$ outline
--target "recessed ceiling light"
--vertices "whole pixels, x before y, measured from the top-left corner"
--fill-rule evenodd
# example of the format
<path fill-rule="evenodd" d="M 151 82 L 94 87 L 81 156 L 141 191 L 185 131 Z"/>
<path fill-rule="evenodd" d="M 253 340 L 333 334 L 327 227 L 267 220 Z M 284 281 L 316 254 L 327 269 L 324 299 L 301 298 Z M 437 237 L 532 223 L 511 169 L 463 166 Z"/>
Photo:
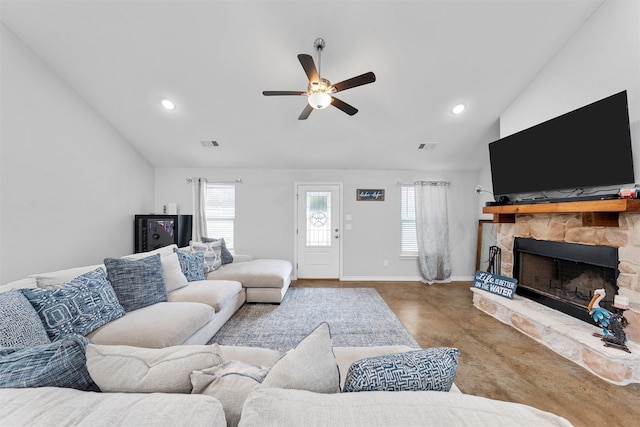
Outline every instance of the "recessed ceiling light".
<path fill-rule="evenodd" d="M 461 103 L 454 106 L 451 111 L 454 114 L 459 114 L 463 112 L 465 110 L 466 106 L 466 105 Z"/>
<path fill-rule="evenodd" d="M 165 109 L 170 110 L 175 110 L 176 107 L 174 103 L 171 101 L 167 99 L 163 99 L 161 102 L 162 105 Z"/>

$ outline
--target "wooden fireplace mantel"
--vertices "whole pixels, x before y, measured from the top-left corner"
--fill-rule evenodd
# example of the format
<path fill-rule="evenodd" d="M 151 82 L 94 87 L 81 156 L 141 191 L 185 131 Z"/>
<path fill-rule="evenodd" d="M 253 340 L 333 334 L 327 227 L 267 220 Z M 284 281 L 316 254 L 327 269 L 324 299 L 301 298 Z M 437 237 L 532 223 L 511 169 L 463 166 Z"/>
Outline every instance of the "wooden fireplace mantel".
<path fill-rule="evenodd" d="M 493 206 L 489 206 L 483 207 L 483 213 L 493 214 L 493 223 L 514 223 L 516 214 L 537 214 L 560 213 L 580 213 L 582 217 L 582 226 L 603 226 L 618 227 L 619 212 L 640 212 L 640 199 L 617 199 L 613 200 L 578 201 L 572 202 L 556 202 Z"/>

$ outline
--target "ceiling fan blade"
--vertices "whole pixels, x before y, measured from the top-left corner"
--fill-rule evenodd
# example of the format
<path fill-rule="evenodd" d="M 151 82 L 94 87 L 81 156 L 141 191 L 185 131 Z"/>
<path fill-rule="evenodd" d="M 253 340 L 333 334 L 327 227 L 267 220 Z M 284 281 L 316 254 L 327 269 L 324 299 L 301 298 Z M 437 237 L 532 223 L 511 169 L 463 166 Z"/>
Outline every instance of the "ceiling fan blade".
<path fill-rule="evenodd" d="M 311 55 L 305 54 L 298 54 L 298 58 L 309 80 L 309 81 L 313 81 L 318 82 L 320 79 L 318 72 L 313 59 Z"/>
<path fill-rule="evenodd" d="M 336 92 L 342 91 L 348 89 L 359 86 L 375 82 L 376 80 L 375 74 L 373 72 L 369 72 L 358 76 L 342 81 L 332 85 L 335 88 Z"/>
<path fill-rule="evenodd" d="M 313 107 L 312 107 L 308 104 L 307 104 L 298 118 L 298 120 L 306 120 L 309 116 L 312 111 L 313 111 Z"/>
<path fill-rule="evenodd" d="M 295 91 L 263 91 L 263 95 L 268 96 L 284 96 L 291 95 L 298 96 L 307 95 L 307 92 Z"/>
<path fill-rule="evenodd" d="M 331 104 L 346 113 L 351 116 L 355 115 L 358 111 L 356 108 L 335 97 L 332 97 Z"/>

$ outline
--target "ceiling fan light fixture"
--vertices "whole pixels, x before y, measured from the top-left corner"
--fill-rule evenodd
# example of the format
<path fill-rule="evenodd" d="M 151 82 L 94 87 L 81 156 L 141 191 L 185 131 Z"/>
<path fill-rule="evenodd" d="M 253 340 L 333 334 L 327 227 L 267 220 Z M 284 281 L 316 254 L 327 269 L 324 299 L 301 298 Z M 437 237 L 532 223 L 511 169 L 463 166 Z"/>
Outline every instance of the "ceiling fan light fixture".
<path fill-rule="evenodd" d="M 308 101 L 309 105 L 315 109 L 323 109 L 327 107 L 331 104 L 331 97 L 329 94 L 322 92 L 316 92 L 308 95 Z"/>

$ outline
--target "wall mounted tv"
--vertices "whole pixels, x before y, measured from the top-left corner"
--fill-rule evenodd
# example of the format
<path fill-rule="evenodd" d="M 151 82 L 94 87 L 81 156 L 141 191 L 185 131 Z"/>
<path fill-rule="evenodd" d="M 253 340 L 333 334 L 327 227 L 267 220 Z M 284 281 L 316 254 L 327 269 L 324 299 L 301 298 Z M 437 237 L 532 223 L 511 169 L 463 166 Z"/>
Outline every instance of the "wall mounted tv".
<path fill-rule="evenodd" d="M 627 97 L 627 92 L 623 91 L 490 143 L 489 148 L 494 197 L 498 201 L 518 200 L 529 201 L 562 198 L 563 193 L 568 198 L 583 195 L 583 199 L 589 198 L 588 194 L 603 194 L 613 197 L 622 186 L 635 183 Z"/>

